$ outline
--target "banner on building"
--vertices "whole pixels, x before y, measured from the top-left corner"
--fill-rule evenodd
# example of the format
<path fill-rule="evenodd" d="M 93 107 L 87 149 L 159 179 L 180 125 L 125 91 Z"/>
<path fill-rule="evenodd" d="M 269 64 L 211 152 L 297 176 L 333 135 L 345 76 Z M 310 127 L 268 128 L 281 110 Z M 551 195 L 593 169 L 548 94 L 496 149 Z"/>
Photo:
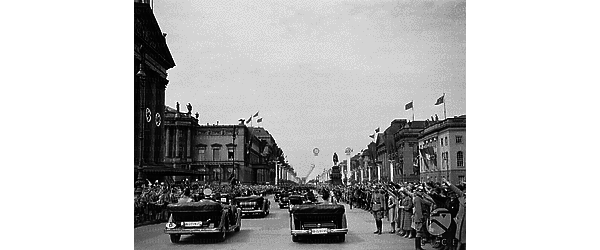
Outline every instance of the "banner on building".
<path fill-rule="evenodd" d="M 422 158 L 424 163 L 427 170 L 436 170 L 437 168 L 437 159 L 435 151 L 432 147 L 426 147 L 421 149 L 420 148 L 421 156 Z"/>

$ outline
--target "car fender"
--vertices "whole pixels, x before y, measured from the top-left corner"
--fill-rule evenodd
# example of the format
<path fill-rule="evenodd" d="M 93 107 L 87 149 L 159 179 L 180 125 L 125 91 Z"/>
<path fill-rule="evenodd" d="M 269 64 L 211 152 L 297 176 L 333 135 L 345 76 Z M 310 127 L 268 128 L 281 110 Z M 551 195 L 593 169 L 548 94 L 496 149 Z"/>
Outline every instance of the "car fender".
<path fill-rule="evenodd" d="M 295 223 L 294 216 L 291 212 L 290 215 L 290 230 L 294 230 L 295 228 Z"/>
<path fill-rule="evenodd" d="M 344 214 L 342 218 L 342 228 L 348 228 L 347 223 L 346 214 Z"/>
<path fill-rule="evenodd" d="M 237 208 L 237 223 L 238 227 L 241 227 L 241 222 L 242 212 L 241 208 Z"/>

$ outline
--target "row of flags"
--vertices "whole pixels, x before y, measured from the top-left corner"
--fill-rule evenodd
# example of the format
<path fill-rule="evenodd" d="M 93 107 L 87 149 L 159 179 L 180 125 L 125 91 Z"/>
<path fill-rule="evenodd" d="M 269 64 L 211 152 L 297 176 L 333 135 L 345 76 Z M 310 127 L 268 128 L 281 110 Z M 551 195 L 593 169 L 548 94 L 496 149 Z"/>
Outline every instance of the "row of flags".
<path fill-rule="evenodd" d="M 444 115 L 446 115 L 445 106 L 445 102 L 444 100 L 445 96 L 445 92 L 442 96 L 437 99 L 435 104 L 433 105 L 437 105 L 444 104 Z M 413 113 L 414 112 L 413 101 L 411 101 L 405 105 L 405 110 L 413 109 Z M 369 135 L 370 138 L 374 139 L 376 134 L 380 132 L 380 127 L 379 127 L 376 129 L 374 134 Z M 414 119 L 414 113 L 413 114 L 413 121 Z M 437 118 L 437 115 L 436 116 Z M 432 119 L 433 121 L 433 118 Z"/>
<path fill-rule="evenodd" d="M 439 105 L 444 103 L 445 92 L 444 95 L 443 95 L 437 99 L 436 103 L 433 105 Z M 410 102 L 405 105 L 405 110 L 413 109 L 413 101 Z"/>
<path fill-rule="evenodd" d="M 259 111 L 257 111 L 256 114 L 255 114 L 251 116 L 246 120 L 246 124 L 250 123 L 252 122 L 252 118 L 254 117 L 258 117 L 259 115 Z M 256 120 L 258 122 L 256 123 L 261 123 L 263 120 L 263 118 L 261 117 Z"/>

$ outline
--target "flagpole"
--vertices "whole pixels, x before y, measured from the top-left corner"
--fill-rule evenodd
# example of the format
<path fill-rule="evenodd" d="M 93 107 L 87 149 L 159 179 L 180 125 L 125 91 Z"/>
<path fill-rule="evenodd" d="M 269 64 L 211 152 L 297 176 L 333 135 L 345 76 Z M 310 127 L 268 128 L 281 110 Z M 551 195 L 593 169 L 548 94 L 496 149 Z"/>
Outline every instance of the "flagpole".
<path fill-rule="evenodd" d="M 415 121 L 414 110 L 414 100 L 411 100 L 412 105 L 411 109 L 412 107 L 413 115 L 413 123 Z"/>
<path fill-rule="evenodd" d="M 446 109 L 445 105 L 446 101 L 445 97 L 445 93 L 443 94 L 444 98 L 443 96 L 444 110 L 444 120 L 447 119 L 446 113 Z"/>

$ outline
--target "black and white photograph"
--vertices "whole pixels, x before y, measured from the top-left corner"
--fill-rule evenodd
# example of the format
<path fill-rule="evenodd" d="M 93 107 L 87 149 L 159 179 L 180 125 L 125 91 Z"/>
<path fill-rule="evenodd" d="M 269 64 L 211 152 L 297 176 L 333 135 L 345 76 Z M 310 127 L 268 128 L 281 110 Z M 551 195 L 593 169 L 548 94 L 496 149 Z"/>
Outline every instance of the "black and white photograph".
<path fill-rule="evenodd" d="M 396 0 L 374 1 L 348 0 L 316 1 L 207 1 L 182 0 L 167 1 L 135 0 L 135 66 L 135 145 L 134 182 L 135 214 L 134 239 L 135 249 L 310 249 L 423 249 L 466 250 L 466 171 L 467 167 L 466 104 L 466 0 Z"/>

